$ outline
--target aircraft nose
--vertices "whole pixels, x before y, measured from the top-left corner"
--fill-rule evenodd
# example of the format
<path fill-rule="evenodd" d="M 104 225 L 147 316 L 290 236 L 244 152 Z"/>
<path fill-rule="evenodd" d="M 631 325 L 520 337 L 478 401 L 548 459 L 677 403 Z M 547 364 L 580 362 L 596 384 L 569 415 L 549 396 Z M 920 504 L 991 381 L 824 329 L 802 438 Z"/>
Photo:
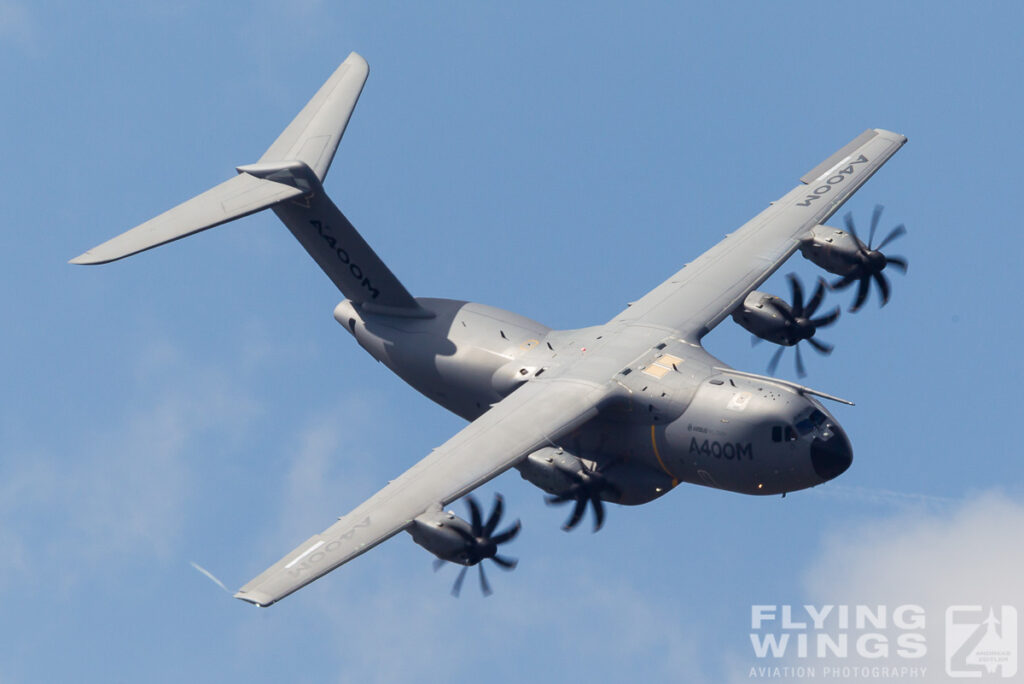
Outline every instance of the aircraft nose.
<path fill-rule="evenodd" d="M 819 437 L 814 439 L 811 446 L 811 460 L 814 471 L 824 481 L 831 480 L 846 471 L 852 463 L 852 447 L 846 435 L 840 427 L 832 425 L 830 429 L 831 435 L 827 440 Z"/>

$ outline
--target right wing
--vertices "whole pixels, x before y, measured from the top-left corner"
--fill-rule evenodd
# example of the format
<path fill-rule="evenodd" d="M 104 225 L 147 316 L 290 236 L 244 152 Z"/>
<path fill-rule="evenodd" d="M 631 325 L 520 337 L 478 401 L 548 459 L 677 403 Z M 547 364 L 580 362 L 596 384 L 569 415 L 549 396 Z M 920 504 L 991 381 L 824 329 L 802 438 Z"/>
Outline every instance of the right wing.
<path fill-rule="evenodd" d="M 605 385 L 561 378 L 532 380 L 514 392 L 362 504 L 321 533 L 308 539 L 237 592 L 235 597 L 262 606 L 268 606 L 370 549 L 406 528 L 413 520 L 435 504 L 446 505 L 500 474 L 540 447 L 552 444 L 596 415 L 600 404 L 610 389 Z"/>
<path fill-rule="evenodd" d="M 747 295 L 770 276 L 798 249 L 801 239 L 816 225 L 824 222 L 886 162 L 907 142 L 903 135 L 879 129 L 869 129 L 803 176 L 799 185 L 759 214 L 618 315 L 614 321 L 661 326 L 677 330 L 680 337 L 695 343 L 741 305 Z"/>

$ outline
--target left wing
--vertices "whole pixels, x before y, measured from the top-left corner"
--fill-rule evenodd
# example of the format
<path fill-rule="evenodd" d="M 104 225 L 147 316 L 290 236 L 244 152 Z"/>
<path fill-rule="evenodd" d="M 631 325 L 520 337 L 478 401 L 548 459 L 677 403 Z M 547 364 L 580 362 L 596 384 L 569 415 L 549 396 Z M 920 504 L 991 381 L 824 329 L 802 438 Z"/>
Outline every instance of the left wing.
<path fill-rule="evenodd" d="M 540 447 L 553 443 L 596 415 L 599 403 L 609 391 L 605 385 L 561 378 L 531 380 L 514 392 L 362 504 L 321 533 L 311 537 L 236 593 L 237 598 L 262 606 L 268 606 L 361 554 L 401 531 L 434 504 L 446 505 L 498 475 Z"/>
<path fill-rule="evenodd" d="M 839 150 L 803 177 L 799 185 L 754 218 L 618 315 L 613 322 L 636 322 L 664 326 L 677 330 L 684 339 L 695 343 L 738 307 L 747 295 L 779 268 L 798 248 L 800 239 L 816 225 L 825 221 L 891 157 L 907 140 L 902 135 L 879 129 L 869 129 Z"/>

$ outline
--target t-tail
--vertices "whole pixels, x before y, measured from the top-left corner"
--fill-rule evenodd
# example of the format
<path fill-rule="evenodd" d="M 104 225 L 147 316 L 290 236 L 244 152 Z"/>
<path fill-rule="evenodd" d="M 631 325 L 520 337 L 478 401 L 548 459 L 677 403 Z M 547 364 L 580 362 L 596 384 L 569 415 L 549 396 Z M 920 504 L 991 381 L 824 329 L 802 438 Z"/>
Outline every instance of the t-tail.
<path fill-rule="evenodd" d="M 236 167 L 238 175 L 71 260 L 72 264 L 99 264 L 114 261 L 268 208 L 272 209 L 347 299 L 369 311 L 400 316 L 427 317 L 432 315 L 421 307 L 326 194 L 322 184 L 370 70 L 364 58 L 352 52 L 256 163 Z"/>

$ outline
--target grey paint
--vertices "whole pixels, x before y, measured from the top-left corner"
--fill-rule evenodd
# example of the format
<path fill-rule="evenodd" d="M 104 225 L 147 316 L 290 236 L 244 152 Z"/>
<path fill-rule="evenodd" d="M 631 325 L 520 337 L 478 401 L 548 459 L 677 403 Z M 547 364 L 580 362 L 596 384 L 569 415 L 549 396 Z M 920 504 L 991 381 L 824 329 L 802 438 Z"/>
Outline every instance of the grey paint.
<path fill-rule="evenodd" d="M 557 494 L 571 478 L 566 472 L 596 471 L 616 486 L 599 497 L 619 504 L 639 504 L 657 498 L 683 482 L 750 494 L 777 494 L 817 485 L 842 473 L 852 461 L 852 450 L 843 429 L 814 396 L 827 396 L 795 384 L 733 370 L 703 349 L 700 338 L 729 315 L 802 245 L 807 255 L 823 253 L 815 241 L 832 230 L 820 226 L 906 142 L 903 136 L 876 128 L 860 136 L 817 166 L 796 188 L 607 323 L 577 330 L 557 330 L 494 307 L 454 300 L 412 298 L 325 194 L 320 184 L 365 80 L 365 62 L 353 53 L 258 163 L 238 168 L 258 195 L 271 187 L 294 190 L 272 208 L 347 298 L 333 311 L 337 321 L 366 351 L 430 399 L 472 422 L 350 513 L 308 539 L 237 592 L 236 597 L 263 606 L 270 605 L 403 530 L 441 559 L 459 558 L 457 529 L 469 527 L 443 507 L 512 467 L 540 488 Z M 163 221 L 157 237 L 186 234 L 172 221 Z M 218 220 L 224 215 L 211 209 L 208 216 L 189 214 L 189 225 Z M 315 222 L 330 221 L 334 245 L 327 244 Z M 842 259 L 822 259 L 824 267 L 844 268 Z M 135 238 L 119 244 L 127 257 Z M 345 259 L 335 252 L 344 240 Z"/>

